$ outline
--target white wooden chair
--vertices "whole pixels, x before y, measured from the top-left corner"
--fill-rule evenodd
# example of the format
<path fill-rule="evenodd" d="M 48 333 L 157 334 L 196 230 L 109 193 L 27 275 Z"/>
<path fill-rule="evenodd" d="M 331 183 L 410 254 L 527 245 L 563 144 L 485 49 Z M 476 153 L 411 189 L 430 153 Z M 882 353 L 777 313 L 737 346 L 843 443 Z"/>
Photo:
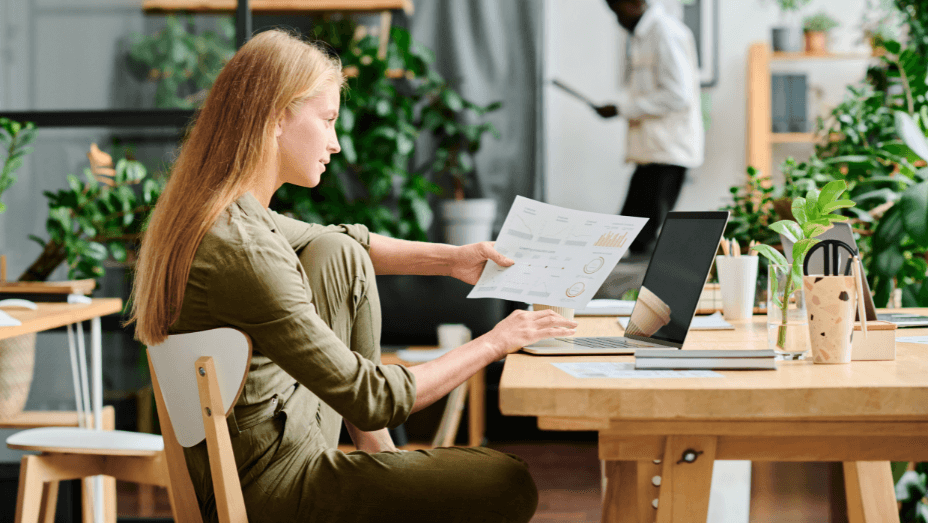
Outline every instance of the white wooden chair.
<path fill-rule="evenodd" d="M 104 430 L 90 429 L 88 386 L 82 328 L 79 323 L 76 346 L 72 327 L 68 326 L 69 342 L 79 427 L 50 427 L 34 428 L 15 433 L 7 439 L 8 448 L 40 452 L 22 457 L 16 512 L 16 523 L 54 522 L 59 483 L 64 480 L 83 479 L 83 521 L 116 523 L 115 480 L 121 480 L 165 487 L 171 492 L 167 479 L 162 439 L 157 435 L 111 430 L 113 425 L 112 410 L 104 409 Z M 89 478 L 100 475 L 108 477 L 101 482 L 93 483 Z M 94 505 L 103 509 L 95 512 Z"/>
<path fill-rule="evenodd" d="M 163 344 L 147 348 L 156 403 L 163 436 L 167 467 L 173 487 L 176 521 L 201 522 L 200 513 L 187 469 L 182 447 L 191 447 L 206 439 L 218 515 L 221 523 L 246 522 L 247 518 L 241 487 L 233 454 L 226 418 L 242 392 L 247 375 L 252 352 L 251 341 L 243 332 L 229 328 L 221 328 L 202 332 L 169 336 Z"/>

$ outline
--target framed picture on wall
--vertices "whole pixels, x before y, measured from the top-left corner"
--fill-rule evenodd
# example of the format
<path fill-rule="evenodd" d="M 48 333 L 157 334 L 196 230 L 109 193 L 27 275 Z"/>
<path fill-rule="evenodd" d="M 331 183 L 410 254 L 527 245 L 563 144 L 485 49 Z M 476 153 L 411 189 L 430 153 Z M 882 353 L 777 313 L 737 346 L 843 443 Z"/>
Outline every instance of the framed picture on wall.
<path fill-rule="evenodd" d="M 683 22 L 691 29 L 695 38 L 699 64 L 700 82 L 702 87 L 714 86 L 718 80 L 718 0 L 679 0 L 683 8 Z"/>

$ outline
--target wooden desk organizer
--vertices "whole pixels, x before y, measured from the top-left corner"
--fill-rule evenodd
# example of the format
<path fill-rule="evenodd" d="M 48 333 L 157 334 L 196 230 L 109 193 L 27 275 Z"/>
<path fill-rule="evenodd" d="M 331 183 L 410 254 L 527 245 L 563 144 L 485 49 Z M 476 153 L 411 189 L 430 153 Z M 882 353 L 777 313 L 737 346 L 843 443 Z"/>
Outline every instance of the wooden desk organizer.
<path fill-rule="evenodd" d="M 852 344 L 852 361 L 895 360 L 895 343 L 896 325 L 890 322 L 882 321 L 867 321 L 868 332 L 866 339 L 861 331 L 861 322 L 855 322 Z"/>

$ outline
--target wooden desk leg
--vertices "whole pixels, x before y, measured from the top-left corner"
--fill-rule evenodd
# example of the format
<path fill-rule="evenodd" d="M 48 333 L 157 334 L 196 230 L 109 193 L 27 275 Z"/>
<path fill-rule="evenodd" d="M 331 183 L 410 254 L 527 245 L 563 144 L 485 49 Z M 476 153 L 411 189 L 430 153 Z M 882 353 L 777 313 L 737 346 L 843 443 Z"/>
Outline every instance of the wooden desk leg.
<path fill-rule="evenodd" d="M 656 464 L 651 461 L 604 461 L 603 509 L 602 516 L 602 523 L 653 523 L 656 511 L 652 503 L 658 497 L 660 481 L 659 477 L 661 470 L 660 461 Z"/>
<path fill-rule="evenodd" d="M 848 506 L 848 523 L 869 523 L 891 521 L 898 521 L 898 513 L 890 464 L 887 460 L 877 462 L 844 462 L 843 467 L 845 482 L 845 488 Z"/>
<path fill-rule="evenodd" d="M 481 368 L 478 372 L 469 379 L 469 386 L 468 397 L 469 407 L 468 412 L 469 446 L 474 447 L 484 445 L 486 411 L 485 404 L 485 369 Z"/>
<path fill-rule="evenodd" d="M 679 523 L 683 522 L 704 523 L 707 519 L 713 467 L 716 453 L 717 438 L 710 436 L 668 436 L 666 442 L 661 477 L 661 484 L 656 523 Z M 686 461 L 687 455 L 695 455 L 695 460 L 690 462 Z"/>

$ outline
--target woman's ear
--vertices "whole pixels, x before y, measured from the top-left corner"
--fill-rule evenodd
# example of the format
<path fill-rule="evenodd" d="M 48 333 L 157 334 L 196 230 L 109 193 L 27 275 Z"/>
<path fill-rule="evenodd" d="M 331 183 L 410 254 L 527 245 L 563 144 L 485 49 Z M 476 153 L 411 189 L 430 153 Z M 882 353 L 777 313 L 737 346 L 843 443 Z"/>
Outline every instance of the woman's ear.
<path fill-rule="evenodd" d="M 283 131 L 282 123 L 283 119 L 278 119 L 275 125 L 275 138 L 279 138 L 282 135 Z"/>

